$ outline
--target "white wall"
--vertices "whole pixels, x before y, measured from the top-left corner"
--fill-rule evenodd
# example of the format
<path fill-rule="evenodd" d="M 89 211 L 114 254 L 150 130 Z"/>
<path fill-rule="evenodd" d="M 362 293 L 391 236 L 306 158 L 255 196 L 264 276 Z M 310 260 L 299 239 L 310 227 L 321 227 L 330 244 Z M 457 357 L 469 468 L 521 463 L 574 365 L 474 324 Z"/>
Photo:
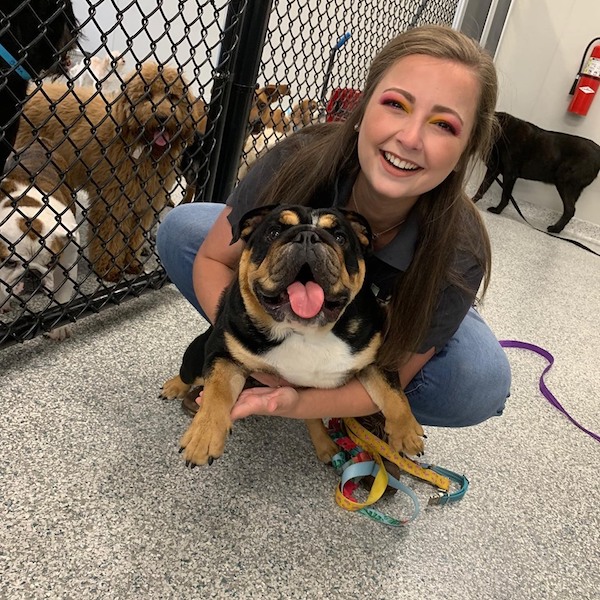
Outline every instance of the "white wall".
<path fill-rule="evenodd" d="M 500 95 L 498 109 L 534 123 L 540 127 L 586 137 L 600 144 L 600 99 L 596 99 L 586 117 L 578 117 L 566 112 L 571 98 L 568 93 L 577 72 L 583 51 L 594 37 L 600 37 L 600 0 L 514 0 L 496 56 L 496 64 L 500 80 Z M 562 212 L 562 204 L 555 188 L 541 183 L 518 180 L 514 190 L 514 197 Z M 576 206 L 576 217 L 600 225 L 600 176 L 582 194 Z"/>

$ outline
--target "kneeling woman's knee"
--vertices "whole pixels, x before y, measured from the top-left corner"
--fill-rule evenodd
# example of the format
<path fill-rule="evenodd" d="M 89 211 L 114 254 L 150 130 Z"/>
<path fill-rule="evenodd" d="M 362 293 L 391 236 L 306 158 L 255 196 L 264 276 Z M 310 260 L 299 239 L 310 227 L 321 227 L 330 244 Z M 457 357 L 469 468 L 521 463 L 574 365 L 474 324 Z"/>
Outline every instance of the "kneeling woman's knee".
<path fill-rule="evenodd" d="M 502 414 L 510 389 L 511 378 L 510 367 L 503 350 L 498 346 L 484 356 L 479 353 L 460 352 L 443 350 L 431 360 L 407 387 L 406 392 L 416 418 L 424 425 L 452 427 L 464 427 L 478 424 L 492 417 Z"/>
<path fill-rule="evenodd" d="M 457 372 L 463 383 L 457 387 L 462 391 L 462 415 L 457 415 L 457 426 L 467 426 L 479 424 L 492 417 L 501 415 L 505 407 L 506 401 L 510 394 L 511 378 L 510 366 L 504 353 L 500 347 L 494 360 L 489 361 L 485 364 L 465 365 L 457 366 Z"/>
<path fill-rule="evenodd" d="M 162 219 L 158 227 L 156 238 L 157 250 L 159 256 L 172 247 L 181 245 L 182 241 L 185 237 L 185 231 L 191 227 L 198 228 L 197 222 L 198 216 L 190 204 L 178 206 L 168 212 Z"/>

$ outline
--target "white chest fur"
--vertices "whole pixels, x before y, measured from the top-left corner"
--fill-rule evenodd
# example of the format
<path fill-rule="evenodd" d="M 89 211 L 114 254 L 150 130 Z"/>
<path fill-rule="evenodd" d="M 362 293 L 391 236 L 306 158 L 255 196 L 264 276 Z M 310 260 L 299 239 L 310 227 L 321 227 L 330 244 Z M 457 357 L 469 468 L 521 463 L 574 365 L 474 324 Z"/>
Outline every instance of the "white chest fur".
<path fill-rule="evenodd" d="M 291 334 L 279 345 L 261 356 L 264 361 L 285 379 L 296 386 L 308 387 L 331 388 L 337 387 L 346 381 L 349 372 L 359 370 L 371 362 L 372 358 L 366 356 L 366 352 L 353 354 L 345 343 L 330 332 L 308 332 L 302 335 L 295 333 Z"/>

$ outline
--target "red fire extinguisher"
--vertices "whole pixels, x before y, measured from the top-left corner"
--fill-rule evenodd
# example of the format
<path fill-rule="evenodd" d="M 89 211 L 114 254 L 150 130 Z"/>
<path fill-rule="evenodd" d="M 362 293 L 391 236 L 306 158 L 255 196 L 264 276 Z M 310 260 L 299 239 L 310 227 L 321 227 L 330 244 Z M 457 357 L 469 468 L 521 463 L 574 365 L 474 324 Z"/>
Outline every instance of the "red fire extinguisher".
<path fill-rule="evenodd" d="M 584 68 L 582 68 L 585 58 L 590 47 L 596 40 L 600 40 L 600 38 L 595 38 L 590 43 L 584 53 L 580 67 L 580 72 L 571 89 L 570 93 L 573 97 L 567 110 L 575 115 L 586 116 L 593 101 L 597 91 L 600 86 L 600 44 L 594 47 L 588 60 Z"/>

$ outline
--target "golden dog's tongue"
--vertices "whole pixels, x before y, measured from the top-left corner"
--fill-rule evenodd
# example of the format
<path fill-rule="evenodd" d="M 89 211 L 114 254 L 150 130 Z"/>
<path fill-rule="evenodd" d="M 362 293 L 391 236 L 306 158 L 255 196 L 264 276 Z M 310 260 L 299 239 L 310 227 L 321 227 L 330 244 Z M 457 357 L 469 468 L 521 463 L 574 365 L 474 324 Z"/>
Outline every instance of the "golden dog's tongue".
<path fill-rule="evenodd" d="M 294 313 L 303 318 L 307 319 L 312 318 L 318 314 L 322 307 L 324 302 L 324 291 L 317 283 L 310 281 L 305 285 L 299 282 L 292 283 L 287 289 L 291 307 Z"/>
<path fill-rule="evenodd" d="M 166 146 L 169 142 L 169 134 L 166 132 L 164 132 L 159 131 L 154 134 L 153 143 L 155 145 L 162 147 Z"/>

